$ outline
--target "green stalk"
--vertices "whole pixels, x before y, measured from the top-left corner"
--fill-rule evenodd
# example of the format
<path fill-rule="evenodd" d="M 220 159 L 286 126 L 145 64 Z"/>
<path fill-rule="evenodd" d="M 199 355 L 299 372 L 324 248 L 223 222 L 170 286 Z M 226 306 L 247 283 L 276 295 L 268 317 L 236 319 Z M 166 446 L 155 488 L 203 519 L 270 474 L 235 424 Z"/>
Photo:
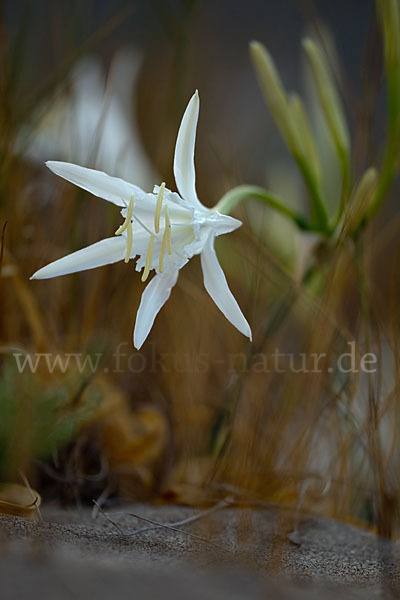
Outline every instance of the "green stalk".
<path fill-rule="evenodd" d="M 337 154 L 340 165 L 342 177 L 342 190 L 338 214 L 335 221 L 335 226 L 339 221 L 345 206 L 350 180 L 350 138 L 343 109 L 337 89 L 328 64 L 322 50 L 313 40 L 307 38 L 303 40 L 303 47 L 310 65 L 316 87 L 325 119 Z"/>
<path fill-rule="evenodd" d="M 328 233 L 329 229 L 327 212 L 320 188 L 320 170 L 316 148 L 305 110 L 299 97 L 295 95 L 288 97 L 272 58 L 268 51 L 261 43 L 253 41 L 250 45 L 250 54 L 265 101 L 286 144 L 297 164 L 309 191 L 313 229 L 322 233 Z"/>
<path fill-rule="evenodd" d="M 400 148 L 400 20 L 398 0 L 376 0 L 376 7 L 382 30 L 384 46 L 384 58 L 387 83 L 388 113 L 388 135 L 377 191 L 368 213 L 369 217 L 374 215 L 382 203 L 390 188 L 397 171 Z"/>
<path fill-rule="evenodd" d="M 269 206 L 278 212 L 286 216 L 298 226 L 300 230 L 311 231 L 315 230 L 311 224 L 304 216 L 289 208 L 274 194 L 260 187 L 251 185 L 241 185 L 227 192 L 220 200 L 213 209 L 223 214 L 228 214 L 243 200 L 252 198 L 256 199 Z"/>

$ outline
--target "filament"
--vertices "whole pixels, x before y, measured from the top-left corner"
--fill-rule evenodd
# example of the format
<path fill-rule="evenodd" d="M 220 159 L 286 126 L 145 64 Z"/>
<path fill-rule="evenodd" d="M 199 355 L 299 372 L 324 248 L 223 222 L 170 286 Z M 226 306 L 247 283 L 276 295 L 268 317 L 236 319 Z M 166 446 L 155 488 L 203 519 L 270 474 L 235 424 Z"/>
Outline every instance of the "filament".
<path fill-rule="evenodd" d="M 164 194 L 165 186 L 165 182 L 163 182 L 160 187 L 158 193 L 155 213 L 154 218 L 154 223 L 155 231 L 158 235 L 159 232 L 160 226 L 160 219 Z"/>
<path fill-rule="evenodd" d="M 145 264 L 144 271 L 142 276 L 141 281 L 144 282 L 147 280 L 149 273 L 151 265 L 152 258 L 153 256 L 154 242 L 155 238 L 153 234 L 150 238 L 147 250 Z"/>

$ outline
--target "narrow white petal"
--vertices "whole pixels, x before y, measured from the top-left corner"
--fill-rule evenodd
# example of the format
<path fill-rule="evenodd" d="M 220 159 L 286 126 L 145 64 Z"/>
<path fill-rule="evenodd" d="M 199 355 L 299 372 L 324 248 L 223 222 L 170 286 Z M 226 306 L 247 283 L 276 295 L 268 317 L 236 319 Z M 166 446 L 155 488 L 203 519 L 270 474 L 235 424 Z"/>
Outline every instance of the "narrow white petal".
<path fill-rule="evenodd" d="M 236 300 L 229 289 L 224 273 L 218 261 L 214 248 L 214 236 L 210 235 L 208 238 L 201 254 L 201 263 L 203 272 L 205 288 L 218 307 L 225 316 L 237 329 L 251 340 L 252 336 L 250 327 L 242 313 Z"/>
<path fill-rule="evenodd" d="M 47 161 L 46 166 L 56 174 L 74 184 L 96 196 L 111 202 L 118 206 L 125 207 L 128 205 L 131 195 L 140 196 L 144 194 L 143 190 L 137 186 L 115 177 L 110 176 L 104 172 L 86 168 L 75 164 L 56 161 Z"/>
<path fill-rule="evenodd" d="M 111 238 L 107 238 L 55 261 L 40 269 L 32 275 L 31 279 L 46 279 L 67 274 L 90 269 L 113 263 L 123 259 L 125 254 L 126 244 L 126 238 L 123 236 L 118 236 Z"/>
<path fill-rule="evenodd" d="M 216 236 L 232 232 L 238 228 L 242 225 L 241 221 L 228 215 L 224 215 L 216 211 L 211 212 L 206 222 L 211 225 Z"/>
<path fill-rule="evenodd" d="M 195 206 L 204 208 L 198 200 L 195 185 L 195 177 L 194 154 L 197 124 L 199 113 L 199 98 L 197 90 L 189 102 L 182 119 L 178 134 L 175 148 L 174 165 L 174 174 L 177 187 L 180 194 L 185 200 L 191 203 Z"/>
<path fill-rule="evenodd" d="M 174 270 L 161 274 L 157 274 L 146 287 L 142 295 L 141 300 L 136 319 L 134 334 L 134 347 L 139 350 L 146 339 L 151 329 L 155 319 L 159 311 L 169 298 L 171 291 L 177 280 L 179 270 Z"/>

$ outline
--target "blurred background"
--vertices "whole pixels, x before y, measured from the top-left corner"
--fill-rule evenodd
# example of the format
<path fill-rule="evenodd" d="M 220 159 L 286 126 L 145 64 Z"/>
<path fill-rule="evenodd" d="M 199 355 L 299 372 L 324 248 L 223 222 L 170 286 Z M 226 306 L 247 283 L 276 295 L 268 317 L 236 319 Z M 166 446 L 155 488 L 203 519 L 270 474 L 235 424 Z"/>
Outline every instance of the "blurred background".
<path fill-rule="evenodd" d="M 46 169 L 44 160 L 64 160 L 103 170 L 149 190 L 163 181 L 173 190 L 173 150 L 181 117 L 194 90 L 199 89 L 201 105 L 196 148 L 197 189 L 201 201 L 210 208 L 234 186 L 250 182 L 277 191 L 288 205 L 307 214 L 307 194 L 299 174 L 266 107 L 249 58 L 249 41 L 258 39 L 273 55 L 286 88 L 301 93 L 319 137 L 328 198 L 334 206 L 338 192 L 338 168 L 322 127 L 300 41 L 307 34 L 323 40 L 329 51 L 351 131 L 354 179 L 378 159 L 386 124 L 380 35 L 372 0 L 336 0 L 229 1 L 187 0 L 28 2 L 0 2 L 0 224 L 3 229 L 1 287 L 0 477 L 4 483 L 28 481 L 46 500 L 72 504 L 142 499 L 203 505 L 231 494 L 242 503 L 269 502 L 335 516 L 393 535 L 398 518 L 397 429 L 399 414 L 396 356 L 382 331 L 389 330 L 397 341 L 398 257 L 396 194 L 392 193 L 369 235 L 367 265 L 373 301 L 373 337 L 379 341 L 379 372 L 372 382 L 335 379 L 327 373 L 280 373 L 253 368 L 257 354 L 270 357 L 276 348 L 296 355 L 318 351 L 335 357 L 350 340 L 365 341 L 360 320 L 360 301 L 354 281 L 358 263 L 345 251 L 336 254 L 323 276 L 301 291 L 297 287 L 312 250 L 319 245 L 319 236 L 301 233 L 274 212 L 251 201 L 233 212 L 245 226 L 216 245 L 229 284 L 253 329 L 253 347 L 224 319 L 205 292 L 198 259 L 187 264 L 140 354 L 132 346 L 133 325 L 143 285 L 132 264 L 119 264 L 47 281 L 28 281 L 31 274 L 46 263 L 112 234 L 120 223 L 119 210 L 61 180 Z M 382 400 L 380 453 L 370 447 L 371 416 L 368 408 L 371 386 Z M 83 365 L 39 361 L 34 369 L 20 367 L 26 356 L 34 357 L 78 355 L 94 360 Z"/>

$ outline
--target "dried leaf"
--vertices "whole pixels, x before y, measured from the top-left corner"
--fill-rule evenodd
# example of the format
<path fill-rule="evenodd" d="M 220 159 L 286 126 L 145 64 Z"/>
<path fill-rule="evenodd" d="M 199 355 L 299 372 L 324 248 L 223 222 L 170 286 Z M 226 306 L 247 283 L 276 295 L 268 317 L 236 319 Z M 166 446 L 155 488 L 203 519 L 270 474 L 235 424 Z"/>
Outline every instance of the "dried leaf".
<path fill-rule="evenodd" d="M 28 518 L 34 518 L 38 513 L 38 509 L 41 502 L 41 497 L 36 491 L 31 488 L 17 484 L 0 484 L 0 513 Z"/>

